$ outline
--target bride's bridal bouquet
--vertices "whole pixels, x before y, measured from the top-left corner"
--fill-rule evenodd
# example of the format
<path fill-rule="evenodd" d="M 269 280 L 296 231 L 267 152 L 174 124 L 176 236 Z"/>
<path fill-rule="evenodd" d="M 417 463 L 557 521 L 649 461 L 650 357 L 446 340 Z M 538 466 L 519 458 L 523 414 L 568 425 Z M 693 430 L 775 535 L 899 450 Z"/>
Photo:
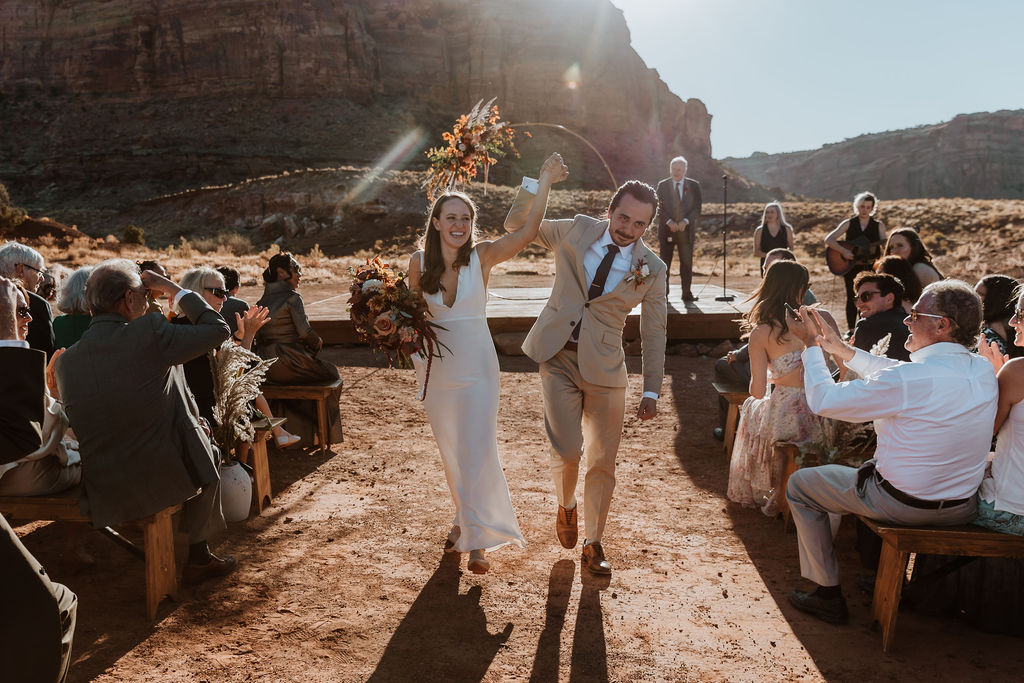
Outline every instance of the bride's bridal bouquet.
<path fill-rule="evenodd" d="M 430 174 L 425 184 L 428 196 L 432 200 L 438 192 L 454 188 L 457 183 L 467 185 L 477 177 L 478 170 L 482 167 L 484 172 L 485 191 L 489 167 L 497 162 L 497 157 L 504 156 L 507 150 L 519 156 L 513 143 L 514 131 L 507 121 L 502 121 L 493 98 L 485 104 L 480 100 L 468 114 L 464 114 L 455 122 L 452 132 L 445 132 L 442 137 L 446 146 L 432 148 L 426 152 L 431 164 Z"/>
<path fill-rule="evenodd" d="M 442 328 L 428 319 L 428 310 L 426 302 L 420 293 L 409 289 L 405 274 L 394 270 L 378 256 L 358 268 L 348 269 L 353 278 L 350 288 L 349 311 L 358 336 L 371 347 L 372 352 L 386 355 L 390 364 L 410 368 L 412 355 L 418 353 L 427 361 L 427 378 L 433 357 L 441 357 L 441 348 L 448 350 L 438 339 L 436 330 Z"/>

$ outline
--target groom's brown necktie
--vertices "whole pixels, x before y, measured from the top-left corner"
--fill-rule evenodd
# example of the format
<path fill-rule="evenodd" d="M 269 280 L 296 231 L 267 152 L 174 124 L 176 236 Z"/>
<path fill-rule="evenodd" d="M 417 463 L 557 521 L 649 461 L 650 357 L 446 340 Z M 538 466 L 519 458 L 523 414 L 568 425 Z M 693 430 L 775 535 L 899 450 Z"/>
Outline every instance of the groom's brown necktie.
<path fill-rule="evenodd" d="M 615 257 L 619 251 L 619 246 L 610 243 L 607 247 L 607 252 L 597 269 L 593 280 L 588 291 L 588 300 L 594 299 L 603 293 L 605 284 L 613 262 Z M 570 338 L 570 342 L 578 342 L 578 338 L 582 323 L 582 314 L 581 318 L 573 330 Z"/>

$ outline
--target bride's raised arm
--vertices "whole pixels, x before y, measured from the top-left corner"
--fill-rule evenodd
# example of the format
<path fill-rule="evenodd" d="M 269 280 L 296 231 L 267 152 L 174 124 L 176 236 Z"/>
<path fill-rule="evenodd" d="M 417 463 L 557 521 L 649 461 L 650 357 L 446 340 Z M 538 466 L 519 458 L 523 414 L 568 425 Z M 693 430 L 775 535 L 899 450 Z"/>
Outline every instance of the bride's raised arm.
<path fill-rule="evenodd" d="M 538 191 L 532 202 L 528 215 L 522 229 L 509 233 L 494 241 L 481 243 L 477 248 L 481 264 L 485 277 L 492 267 L 515 256 L 536 238 L 545 212 L 549 190 L 553 184 L 565 179 L 568 175 L 568 168 L 558 153 L 552 153 L 541 167 Z"/>

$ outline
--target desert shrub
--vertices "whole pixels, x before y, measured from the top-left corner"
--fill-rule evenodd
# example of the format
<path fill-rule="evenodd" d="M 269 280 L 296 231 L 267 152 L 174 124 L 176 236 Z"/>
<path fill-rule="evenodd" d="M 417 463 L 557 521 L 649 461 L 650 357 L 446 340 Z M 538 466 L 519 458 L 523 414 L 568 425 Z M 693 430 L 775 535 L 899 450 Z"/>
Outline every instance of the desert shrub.
<path fill-rule="evenodd" d="M 314 266 L 319 266 L 320 264 L 326 257 L 324 253 L 320 248 L 317 242 L 310 250 L 307 256 L 307 264 Z"/>
<path fill-rule="evenodd" d="M 132 224 L 125 228 L 121 241 L 125 244 L 135 244 L 145 246 L 144 233 L 142 228 Z"/>
<path fill-rule="evenodd" d="M 179 257 L 187 259 L 191 258 L 193 254 L 193 248 L 191 242 L 184 236 L 180 236 L 180 242 L 176 250 Z"/>
<path fill-rule="evenodd" d="M 18 225 L 24 220 L 26 213 L 24 210 L 14 206 L 10 199 L 8 191 L 5 185 L 0 182 L 0 227 L 8 226 L 13 227 Z"/>
<path fill-rule="evenodd" d="M 188 258 L 192 251 L 201 254 L 206 254 L 218 251 L 218 243 L 216 237 L 208 236 L 200 236 L 192 239 L 189 243 L 189 252 L 181 251 L 181 256 Z"/>
<path fill-rule="evenodd" d="M 247 255 L 253 253 L 254 249 L 252 242 L 248 235 L 233 230 L 223 232 L 219 234 L 217 240 L 221 249 L 229 252 L 237 256 Z"/>

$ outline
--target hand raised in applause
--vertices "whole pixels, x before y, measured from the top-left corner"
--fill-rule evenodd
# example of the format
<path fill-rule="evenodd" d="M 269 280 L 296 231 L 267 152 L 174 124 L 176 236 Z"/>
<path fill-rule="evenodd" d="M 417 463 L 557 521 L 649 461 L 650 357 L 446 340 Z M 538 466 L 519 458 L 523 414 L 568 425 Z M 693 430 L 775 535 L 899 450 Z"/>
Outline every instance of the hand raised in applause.
<path fill-rule="evenodd" d="M 237 336 L 241 338 L 241 343 L 244 348 L 251 349 L 252 344 L 258 331 L 270 321 L 269 316 L 269 309 L 265 307 L 256 305 L 249 308 L 244 315 L 235 312 L 237 327 Z"/>
<path fill-rule="evenodd" d="M 985 358 L 992 364 L 997 375 L 1004 364 L 1009 361 L 1009 356 L 1000 352 L 997 342 L 989 342 L 984 335 L 980 335 L 978 342 L 978 351 L 981 356 Z"/>
<path fill-rule="evenodd" d="M 556 152 L 551 154 L 545 161 L 541 168 L 539 181 L 551 184 L 560 182 L 568 177 L 569 171 L 560 154 Z"/>
<path fill-rule="evenodd" d="M 817 332 L 814 342 L 826 352 L 845 363 L 852 360 L 857 350 L 845 342 L 837 330 L 826 322 L 818 310 L 803 305 L 800 310 L 801 316 L 806 320 L 812 320 Z"/>

